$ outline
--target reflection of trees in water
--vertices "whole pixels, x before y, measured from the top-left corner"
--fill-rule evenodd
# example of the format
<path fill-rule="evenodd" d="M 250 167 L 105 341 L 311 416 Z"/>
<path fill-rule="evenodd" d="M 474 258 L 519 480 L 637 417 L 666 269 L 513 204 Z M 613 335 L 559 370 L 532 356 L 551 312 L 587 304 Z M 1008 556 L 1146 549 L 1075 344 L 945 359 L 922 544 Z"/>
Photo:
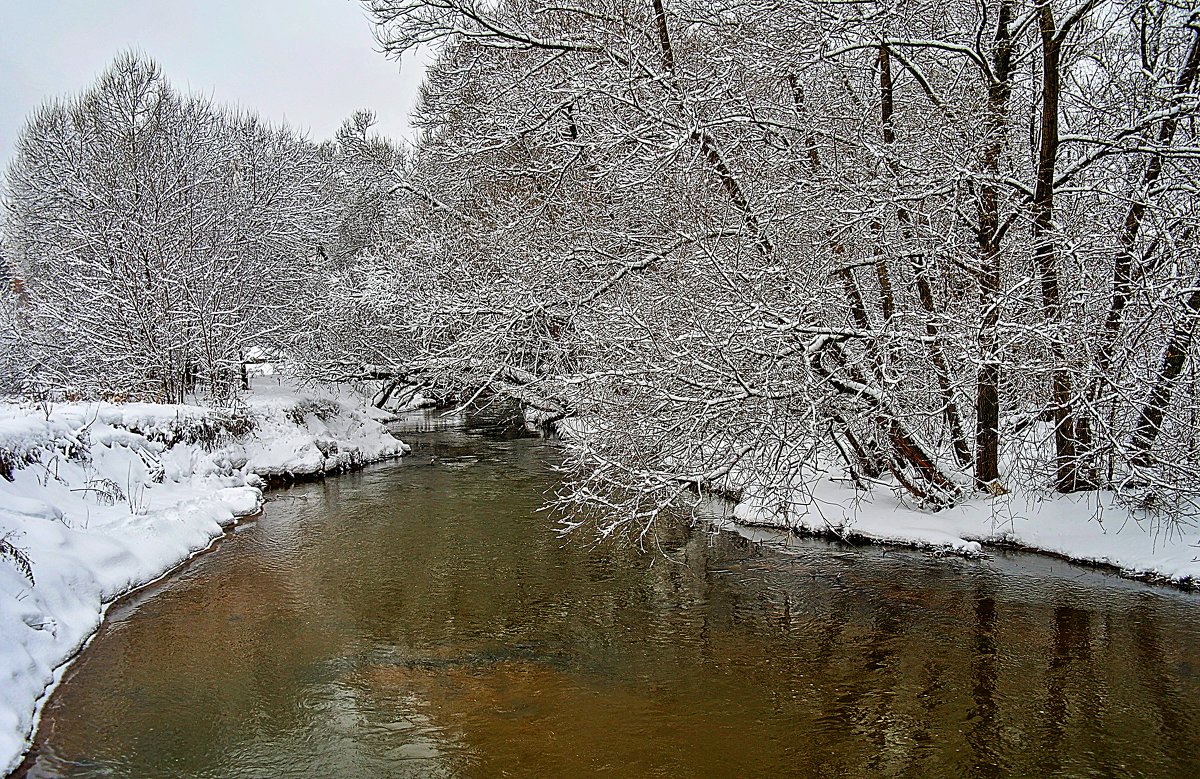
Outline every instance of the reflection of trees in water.
<path fill-rule="evenodd" d="M 1136 657 L 1142 673 L 1137 675 L 1139 698 L 1144 697 L 1144 706 L 1142 710 L 1150 721 L 1145 732 L 1164 744 L 1167 753 L 1175 758 L 1180 777 L 1189 772 L 1185 761 L 1195 760 L 1200 751 L 1200 737 L 1196 728 L 1200 725 L 1196 708 L 1196 679 L 1190 678 L 1190 690 L 1185 692 L 1180 688 L 1184 678 L 1178 672 L 1178 665 L 1186 645 L 1175 637 L 1165 638 L 1161 635 L 1157 618 L 1148 608 L 1142 607 L 1133 611 L 1128 620 L 1131 630 Z"/>
<path fill-rule="evenodd" d="M 1088 648 L 1090 632 L 1088 614 L 1068 606 L 1060 605 L 1053 608 L 1052 651 L 1048 661 L 1041 745 L 1038 751 L 1038 769 L 1047 774 L 1060 770 L 1067 725 L 1073 719 L 1071 710 L 1072 698 L 1079 693 L 1077 681 L 1081 671 L 1090 659 Z"/>
<path fill-rule="evenodd" d="M 972 651 L 970 663 L 972 680 L 972 705 L 967 714 L 968 729 L 966 737 L 973 750 L 974 756 L 972 769 L 978 776 L 1000 776 L 1001 770 L 996 760 L 997 674 L 996 603 L 985 588 L 981 588 L 977 594 L 972 625 Z"/>

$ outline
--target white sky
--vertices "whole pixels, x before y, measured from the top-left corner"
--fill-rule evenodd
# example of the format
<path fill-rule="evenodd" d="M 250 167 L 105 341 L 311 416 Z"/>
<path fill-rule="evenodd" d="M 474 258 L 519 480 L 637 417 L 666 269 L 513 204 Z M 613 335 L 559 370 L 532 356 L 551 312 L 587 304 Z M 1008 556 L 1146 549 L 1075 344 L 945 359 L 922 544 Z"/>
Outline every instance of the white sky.
<path fill-rule="evenodd" d="M 6 169 L 25 117 L 47 98 L 77 93 L 88 87 L 121 49 L 134 47 L 157 61 L 176 90 L 205 93 L 221 103 L 237 104 L 306 131 L 312 139 L 331 138 L 338 125 L 356 109 L 368 108 L 377 112 L 379 133 L 395 137 L 411 135 L 407 121 L 422 74 L 422 66 L 408 57 L 401 65 L 378 53 L 363 7 L 353 0 L 0 0 L 0 171 Z"/>

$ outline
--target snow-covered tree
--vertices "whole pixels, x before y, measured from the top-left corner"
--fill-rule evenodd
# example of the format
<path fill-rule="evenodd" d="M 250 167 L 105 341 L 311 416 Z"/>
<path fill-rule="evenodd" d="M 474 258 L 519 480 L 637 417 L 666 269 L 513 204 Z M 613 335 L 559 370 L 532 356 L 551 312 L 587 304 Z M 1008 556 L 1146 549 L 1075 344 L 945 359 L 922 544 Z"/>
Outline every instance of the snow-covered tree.
<path fill-rule="evenodd" d="M 25 285 L 30 325 L 50 351 L 41 359 L 47 380 L 75 393 L 124 395 L 178 401 L 199 380 L 214 397 L 225 397 L 236 384 L 241 349 L 280 330 L 309 258 L 328 237 L 334 212 L 332 170 L 326 153 L 286 128 L 271 127 L 251 115 L 225 110 L 200 97 L 181 95 L 171 88 L 154 62 L 130 52 L 120 56 L 89 90 L 74 98 L 48 103 L 35 112 L 20 135 L 8 178 L 6 242 Z"/>
<path fill-rule="evenodd" d="M 1193 382 L 1195 149 L 1197 18 L 1189 8 L 1155 0 L 1117 4 L 1036 0 L 844 4 L 819 0 L 587 2 L 578 3 L 368 0 L 384 47 L 395 55 L 429 43 L 439 48 L 421 97 L 424 136 L 406 173 L 407 204 L 430 234 L 393 252 L 391 293 L 406 300 L 407 351 L 396 362 L 437 368 L 470 391 L 486 385 L 557 413 L 586 417 L 588 430 L 567 499 L 645 518 L 691 485 L 801 489 L 837 462 L 863 487 L 885 480 L 924 504 L 943 506 L 981 489 L 1001 491 L 1018 482 L 1064 491 L 1107 485 L 1134 499 L 1148 487 L 1171 502 L 1197 496 Z"/>

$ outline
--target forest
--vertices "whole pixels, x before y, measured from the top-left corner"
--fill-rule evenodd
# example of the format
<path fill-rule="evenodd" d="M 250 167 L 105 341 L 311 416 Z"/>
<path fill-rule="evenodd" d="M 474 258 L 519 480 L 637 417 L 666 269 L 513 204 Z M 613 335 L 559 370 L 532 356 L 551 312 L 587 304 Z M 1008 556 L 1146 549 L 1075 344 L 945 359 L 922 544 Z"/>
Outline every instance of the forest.
<path fill-rule="evenodd" d="M 441 398 L 511 397 L 533 422 L 558 425 L 570 442 L 558 497 L 570 527 L 642 535 L 662 510 L 705 493 L 766 492 L 786 502 L 833 475 L 864 493 L 892 490 L 914 505 L 937 511 L 983 495 L 1107 491 L 1131 508 L 1189 522 L 1200 494 L 1196 325 L 1200 307 L 1197 115 L 1200 11 L 1176 0 L 1017 0 L 841 2 L 818 0 L 366 0 L 379 44 L 390 57 L 432 50 L 411 145 L 376 135 L 369 111 L 350 116 L 334 139 L 321 142 L 174 88 L 148 56 L 125 53 L 84 93 L 47 104 L 27 121 L 8 174 L 1 250 L 12 282 L 0 301 L 0 394 L 34 398 L 237 402 L 245 364 L 270 354 L 320 382 L 376 381 L 379 405 L 416 390 Z"/>

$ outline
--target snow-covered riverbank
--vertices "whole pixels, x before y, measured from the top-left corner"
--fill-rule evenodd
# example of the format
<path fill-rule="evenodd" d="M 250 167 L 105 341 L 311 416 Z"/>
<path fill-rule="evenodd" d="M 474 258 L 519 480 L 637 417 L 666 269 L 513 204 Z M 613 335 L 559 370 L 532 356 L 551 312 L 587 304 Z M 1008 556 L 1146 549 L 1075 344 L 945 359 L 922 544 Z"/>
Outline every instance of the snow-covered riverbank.
<path fill-rule="evenodd" d="M 844 481 L 825 480 L 810 492 L 797 492 L 788 497 L 776 492 L 747 492 L 733 508 L 729 519 L 744 525 L 788 529 L 799 532 L 825 534 L 852 540 L 901 545 L 974 556 L 984 553 L 987 545 L 1023 548 L 1080 562 L 1115 567 L 1126 575 L 1185 584 L 1200 582 L 1200 527 L 1186 517 L 1172 522 L 1160 514 L 1133 511 L 1117 503 L 1111 492 L 1083 492 L 1070 495 L 1038 495 L 1023 491 L 994 497 L 981 496 L 937 513 L 917 508 L 878 487 L 869 493 L 857 492 Z"/>
<path fill-rule="evenodd" d="M 986 554 L 986 546 L 1025 549 L 1077 562 L 1115 568 L 1126 576 L 1185 585 L 1200 585 L 1200 513 L 1185 506 L 1170 515 L 1153 509 L 1136 510 L 1120 503 L 1110 491 L 1087 491 L 1066 495 L 1017 488 L 997 496 L 977 495 L 951 508 L 934 511 L 915 506 L 903 491 L 878 480 L 869 490 L 858 489 L 836 466 L 803 484 L 789 488 L 750 486 L 747 474 L 735 469 L 715 485 L 714 493 L 701 499 L 700 518 L 746 529 L 765 528 L 885 545 L 897 545 L 971 557 Z M 567 446 L 587 447 L 592 428 L 587 420 L 573 417 L 554 423 Z M 542 424 L 546 419 L 535 411 L 525 413 L 530 425 Z"/>
<path fill-rule="evenodd" d="M 265 379 L 235 415 L 197 406 L 142 404 L 73 403 L 48 406 L 0 404 L 0 615 L 0 774 L 15 769 L 27 747 L 41 704 L 65 664 L 93 634 L 111 600 L 154 579 L 208 546 L 239 518 L 256 513 L 262 505 L 261 485 L 271 480 L 310 477 L 353 469 L 369 462 L 400 455 L 407 449 L 366 408 L 342 397 L 295 392 Z"/>

